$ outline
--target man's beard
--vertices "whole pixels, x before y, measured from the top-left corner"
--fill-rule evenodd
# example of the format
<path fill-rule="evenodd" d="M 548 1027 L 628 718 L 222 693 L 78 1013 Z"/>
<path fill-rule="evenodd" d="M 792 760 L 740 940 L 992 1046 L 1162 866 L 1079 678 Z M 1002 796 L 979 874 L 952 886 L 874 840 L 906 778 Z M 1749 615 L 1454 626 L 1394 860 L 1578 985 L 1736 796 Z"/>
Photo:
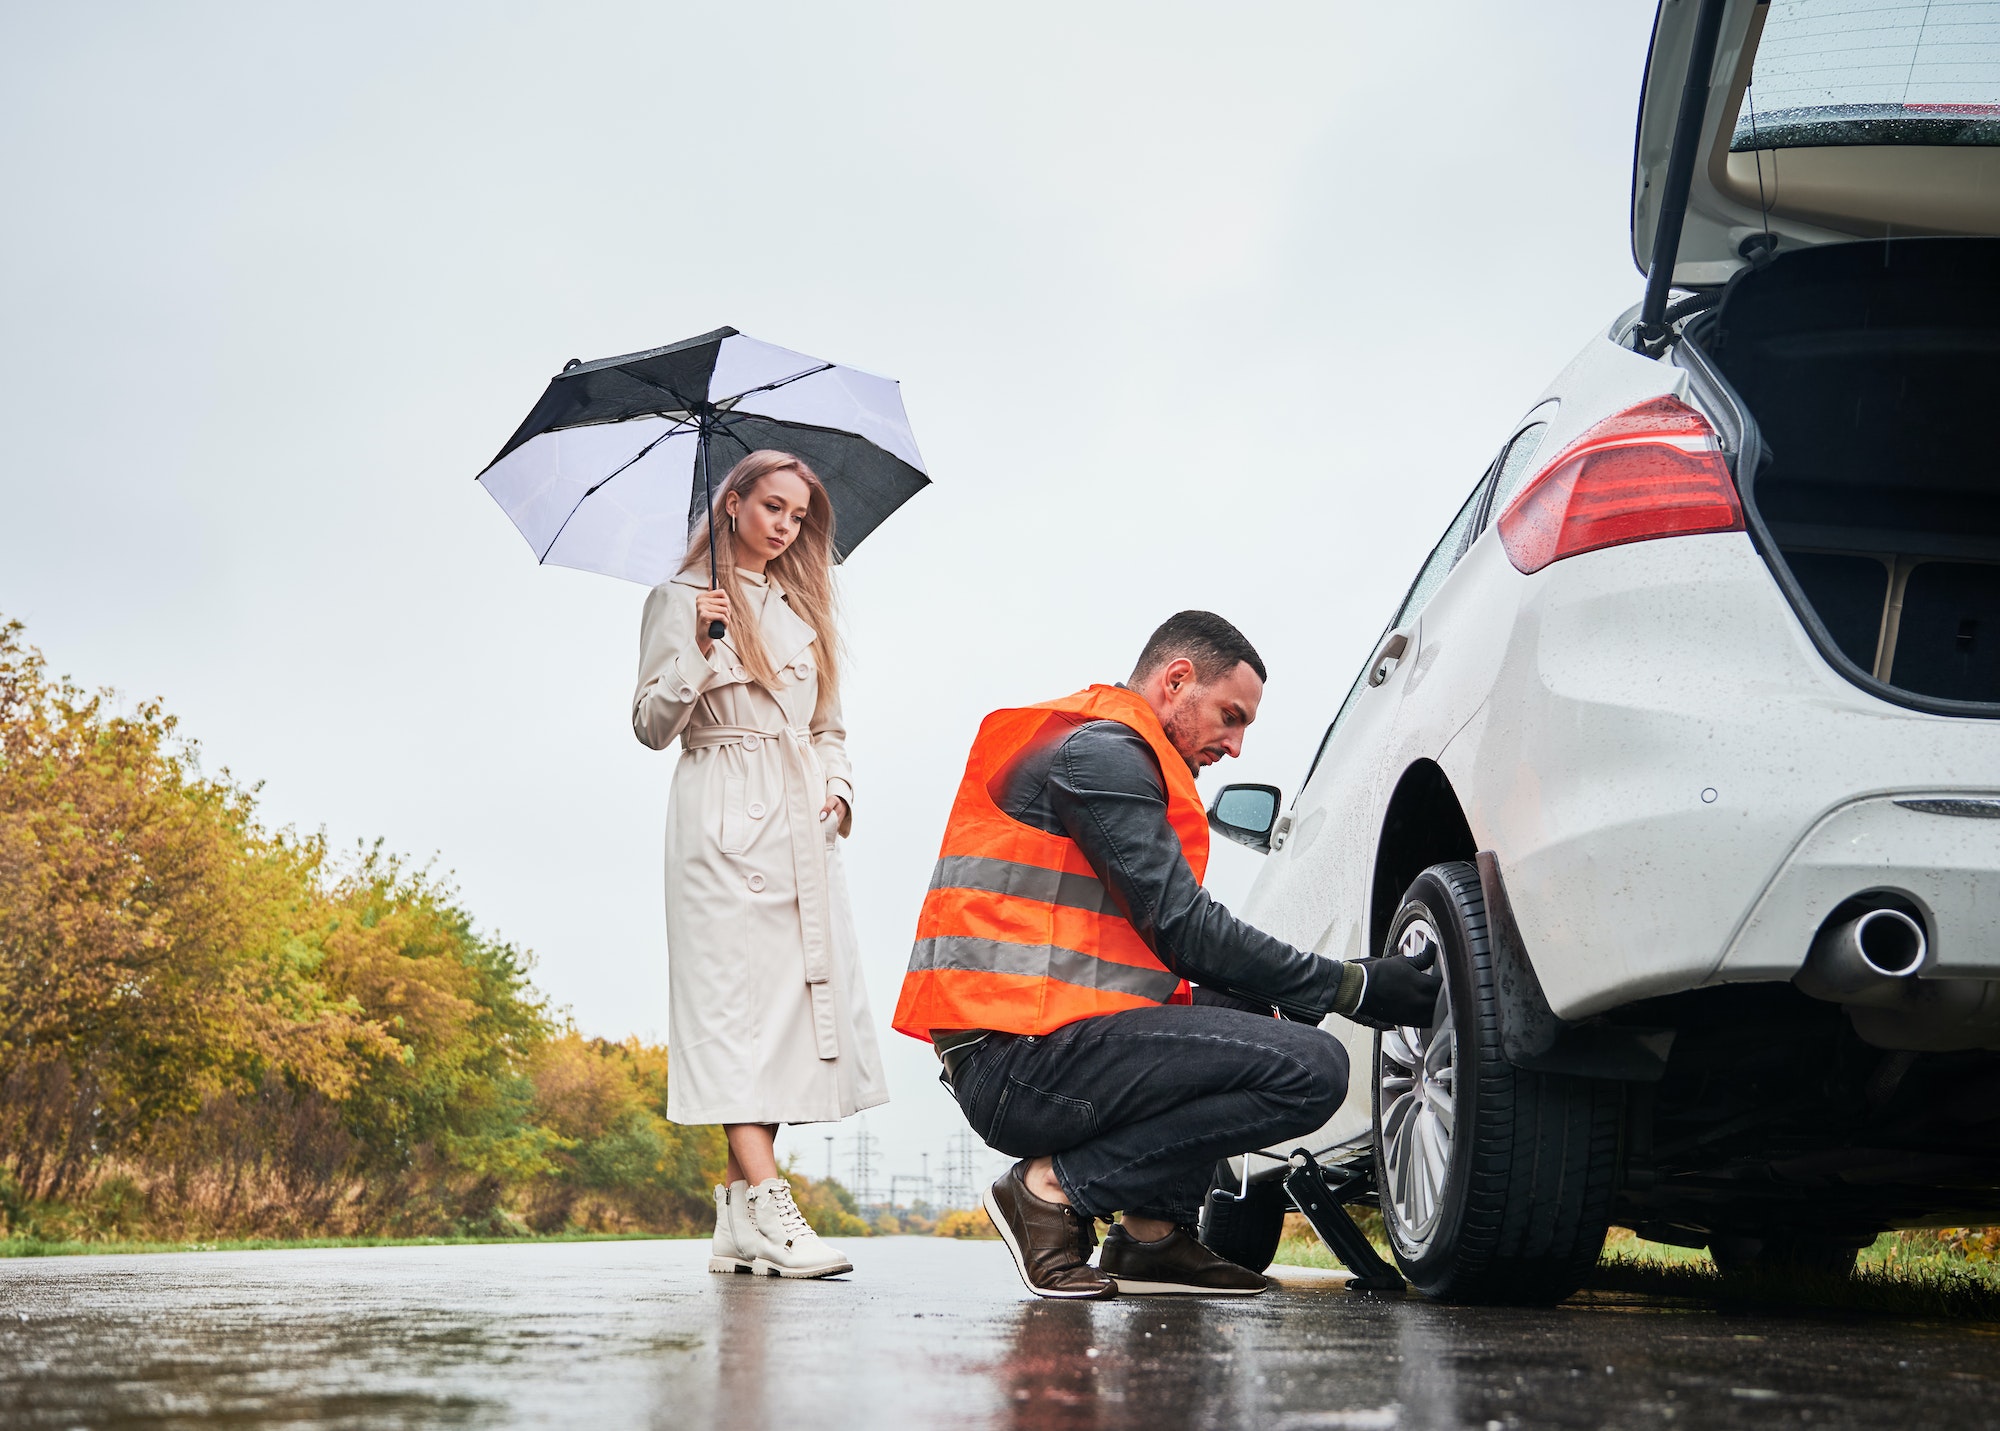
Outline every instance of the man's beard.
<path fill-rule="evenodd" d="M 1186 731 L 1180 720 L 1179 710 L 1169 712 L 1162 722 L 1163 731 L 1192 774 L 1198 778 L 1201 768 L 1194 757 L 1189 753 L 1192 742 L 1187 739 Z"/>

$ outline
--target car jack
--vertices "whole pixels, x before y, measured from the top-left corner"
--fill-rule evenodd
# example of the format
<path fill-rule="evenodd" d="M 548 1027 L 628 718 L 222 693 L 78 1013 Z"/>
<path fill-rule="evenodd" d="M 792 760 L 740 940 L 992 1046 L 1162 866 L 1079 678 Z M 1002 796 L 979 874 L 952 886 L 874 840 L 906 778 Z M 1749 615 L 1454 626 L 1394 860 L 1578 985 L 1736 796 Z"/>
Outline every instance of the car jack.
<path fill-rule="evenodd" d="M 1349 1290 L 1366 1293 L 1404 1291 L 1407 1284 L 1395 1268 L 1383 1260 L 1345 1209 L 1337 1190 L 1361 1175 L 1343 1169 L 1323 1167 L 1305 1148 L 1298 1148 L 1292 1156 L 1293 1167 L 1284 1180 L 1285 1193 L 1330 1250 L 1350 1270 Z"/>

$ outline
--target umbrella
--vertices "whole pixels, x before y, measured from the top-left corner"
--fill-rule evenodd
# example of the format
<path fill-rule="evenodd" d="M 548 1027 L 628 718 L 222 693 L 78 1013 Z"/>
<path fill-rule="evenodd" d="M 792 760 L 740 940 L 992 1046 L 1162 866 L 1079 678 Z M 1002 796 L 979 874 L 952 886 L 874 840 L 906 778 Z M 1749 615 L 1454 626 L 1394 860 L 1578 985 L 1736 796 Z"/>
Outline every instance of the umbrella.
<path fill-rule="evenodd" d="M 573 359 L 553 379 L 529 415 L 477 479 L 513 521 L 540 561 L 655 585 L 679 571 L 694 524 L 712 509 L 712 483 L 751 450 L 774 448 L 801 456 L 824 481 L 834 510 L 837 562 L 929 481 L 894 381 L 761 342 L 727 327 L 665 347 L 586 363 Z M 714 531 L 710 530 L 711 584 L 715 580 Z"/>

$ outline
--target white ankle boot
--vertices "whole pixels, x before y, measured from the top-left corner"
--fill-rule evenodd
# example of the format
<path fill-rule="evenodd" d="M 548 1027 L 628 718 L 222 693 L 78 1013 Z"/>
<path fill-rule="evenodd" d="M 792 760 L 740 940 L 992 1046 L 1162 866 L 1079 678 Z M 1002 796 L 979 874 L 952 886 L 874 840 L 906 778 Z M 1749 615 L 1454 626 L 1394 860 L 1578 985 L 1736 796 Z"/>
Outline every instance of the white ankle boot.
<path fill-rule="evenodd" d="M 755 1242 L 755 1252 L 739 1241 L 738 1254 L 754 1256 L 754 1270 L 762 1274 L 794 1278 L 814 1278 L 831 1276 L 852 1271 L 852 1263 L 836 1248 L 821 1241 L 794 1203 L 788 1182 L 773 1177 L 748 1189 L 747 1200 L 750 1230 Z"/>
<path fill-rule="evenodd" d="M 726 1187 L 718 1185 L 714 1188 L 717 1218 L 708 1270 L 712 1273 L 748 1273 L 754 1270 L 753 1256 L 743 1251 L 745 1234 L 749 1231 L 747 1200 L 749 1185 L 742 1179 Z"/>

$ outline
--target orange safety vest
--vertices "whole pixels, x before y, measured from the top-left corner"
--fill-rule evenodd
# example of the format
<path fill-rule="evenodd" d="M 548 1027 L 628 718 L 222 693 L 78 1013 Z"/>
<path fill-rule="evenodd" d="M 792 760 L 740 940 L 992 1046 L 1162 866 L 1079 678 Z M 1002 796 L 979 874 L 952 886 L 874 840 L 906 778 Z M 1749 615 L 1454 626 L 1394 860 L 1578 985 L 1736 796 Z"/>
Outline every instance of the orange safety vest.
<path fill-rule="evenodd" d="M 993 712 L 982 723 L 954 802 L 892 1024 L 898 1031 L 928 1041 L 932 1029 L 984 1029 L 1017 1034 L 1042 1034 L 1084 1018 L 1189 999 L 1186 985 L 1160 962 L 1121 911 L 1074 840 L 1021 823 L 998 808 L 988 784 L 1022 751 L 1075 718 L 1118 721 L 1144 736 L 1158 758 L 1168 795 L 1168 816 L 1197 881 L 1205 875 L 1210 836 L 1195 780 L 1144 698 L 1121 687 L 1095 685 L 1080 693 L 1034 706 Z"/>

